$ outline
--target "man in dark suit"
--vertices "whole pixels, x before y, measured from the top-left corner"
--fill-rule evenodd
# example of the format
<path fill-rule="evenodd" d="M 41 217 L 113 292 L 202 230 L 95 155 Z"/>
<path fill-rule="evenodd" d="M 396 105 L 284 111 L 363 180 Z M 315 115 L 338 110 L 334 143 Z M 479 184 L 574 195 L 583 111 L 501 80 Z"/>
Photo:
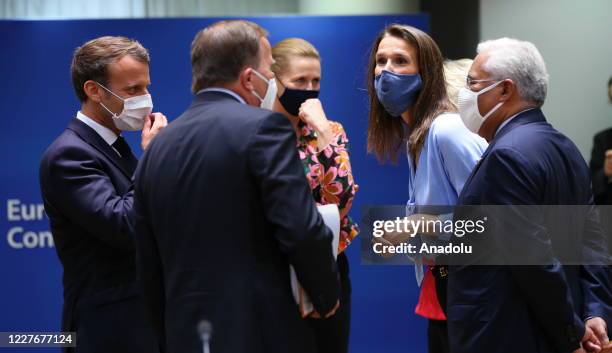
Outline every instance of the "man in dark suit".
<path fill-rule="evenodd" d="M 276 96 L 274 76 L 270 68 L 273 61 L 265 30 L 253 23 L 244 21 L 222 21 L 205 28 L 196 35 L 191 48 L 194 99 L 190 107 L 155 139 L 141 160 L 136 175 L 134 209 L 139 270 L 149 314 L 166 352 L 202 352 L 202 343 L 197 331 L 198 324 L 205 319 L 212 328 L 211 352 L 252 353 L 294 352 L 316 352 L 313 335 L 305 321 L 301 318 L 290 288 L 289 264 L 293 265 L 299 280 L 320 316 L 331 316 L 338 306 L 339 282 L 331 247 L 332 236 L 316 209 L 297 153 L 295 133 L 285 116 L 258 107 L 271 108 Z"/>
<path fill-rule="evenodd" d="M 612 127 L 597 133 L 594 137 L 590 163 L 590 167 L 593 186 L 594 198 L 596 204 L 601 205 L 602 221 L 605 230 L 608 234 L 612 234 Z M 608 94 L 609 102 L 612 103 L 612 76 L 608 82 Z M 608 244 L 610 253 L 612 251 L 612 241 Z"/>
<path fill-rule="evenodd" d="M 596 204 L 605 205 L 612 205 L 612 128 L 601 131 L 595 135 L 591 157 L 590 166 L 592 177 L 595 201 Z M 610 103 L 612 103 L 612 76 L 608 82 L 608 94 Z"/>
<path fill-rule="evenodd" d="M 612 205 L 612 129 L 608 129 L 597 133 L 594 137 L 590 165 L 592 176 L 594 193 L 595 195 L 595 202 L 600 205 Z"/>
<path fill-rule="evenodd" d="M 123 37 L 102 37 L 90 41 L 75 50 L 71 67 L 73 85 L 82 107 L 65 131 L 45 150 L 40 166 L 40 184 L 46 213 L 48 214 L 57 252 L 63 267 L 64 302 L 62 316 L 62 331 L 76 331 L 77 339 L 76 352 L 155 352 L 157 348 L 152 328 L 145 321 L 136 278 L 134 243 L 129 221 L 133 203 L 133 177 L 138 161 L 121 135 L 121 130 L 142 130 L 142 148 L 146 149 L 150 141 L 168 122 L 161 113 L 151 114 L 152 102 L 147 89 L 150 83 L 148 51 L 137 42 Z"/>
<path fill-rule="evenodd" d="M 571 258 L 577 263 L 586 265 L 598 257 L 600 265 L 610 265 L 603 234 L 593 211 L 593 201 L 588 168 L 578 150 L 571 141 L 548 124 L 540 108 L 545 100 L 548 76 L 542 57 L 533 44 L 508 38 L 480 43 L 477 56 L 468 74 L 468 84 L 459 95 L 460 114 L 467 126 L 491 143 L 466 183 L 459 199 L 458 205 L 504 205 L 503 216 L 487 222 L 504 225 L 484 235 L 494 245 L 482 257 L 490 256 L 508 266 L 476 266 L 466 262 L 456 263 L 449 268 L 448 296 L 447 301 L 451 352 L 568 352 L 596 351 L 607 342 L 607 323 L 611 318 L 612 297 L 609 266 L 562 266 L 560 262 L 571 248 L 580 250 Z M 568 218 L 550 216 L 553 206 L 528 207 L 518 205 L 581 205 L 585 213 L 565 212 Z"/>

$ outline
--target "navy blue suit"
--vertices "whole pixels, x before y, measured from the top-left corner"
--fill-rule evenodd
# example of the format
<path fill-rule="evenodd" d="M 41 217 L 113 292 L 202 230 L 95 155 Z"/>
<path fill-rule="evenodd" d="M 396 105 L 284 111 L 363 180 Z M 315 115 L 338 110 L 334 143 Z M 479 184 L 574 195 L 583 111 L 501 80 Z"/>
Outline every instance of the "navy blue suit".
<path fill-rule="evenodd" d="M 73 119 L 66 130 L 50 145 L 43 155 L 40 166 L 40 183 L 45 209 L 49 219 L 57 253 L 63 267 L 64 304 L 62 314 L 62 331 L 77 331 L 77 352 L 154 352 L 157 346 L 151 326 L 146 323 L 136 278 L 134 243 L 129 221 L 133 203 L 133 184 L 131 180 L 135 166 L 129 164 L 94 130 L 78 119 Z"/>
<path fill-rule="evenodd" d="M 448 296 L 448 325 L 451 351 L 457 353 L 490 352 L 570 352 L 578 348 L 584 333 L 583 320 L 591 316 L 601 316 L 610 323 L 612 296 L 610 289 L 610 268 L 602 266 L 562 266 L 558 259 L 568 256 L 567 249 L 580 249 L 584 257 L 597 253 L 606 257 L 604 237 L 593 209 L 593 197 L 588 167 L 573 143 L 547 123 L 541 109 L 531 109 L 519 114 L 497 133 L 467 181 L 459 198 L 458 205 L 585 205 L 586 213 L 572 216 L 560 225 L 559 219 L 544 213 L 515 218 L 520 224 L 513 225 L 512 232 L 506 232 L 496 240 L 498 254 L 509 255 L 529 260 L 550 258 L 549 265 L 515 266 L 479 266 L 455 265 L 449 267 Z M 514 209 L 509 207 L 503 212 L 512 213 Z M 580 264 L 580 258 L 571 258 Z M 535 219 L 543 223 L 530 223 Z"/>
<path fill-rule="evenodd" d="M 185 353 L 202 351 L 196 328 L 200 320 L 208 320 L 213 326 L 211 351 L 233 353 L 316 352 L 314 336 L 306 321 L 301 318 L 290 288 L 289 264 L 293 265 L 300 281 L 312 299 L 316 309 L 323 313 L 332 309 L 338 299 L 339 287 L 337 268 L 331 252 L 331 233 L 318 214 L 297 153 L 295 132 L 284 116 L 244 104 L 225 92 L 204 92 L 197 95 L 189 108 L 156 137 L 140 161 L 136 175 L 135 189 L 136 241 L 139 269 L 149 314 L 166 351 Z"/>

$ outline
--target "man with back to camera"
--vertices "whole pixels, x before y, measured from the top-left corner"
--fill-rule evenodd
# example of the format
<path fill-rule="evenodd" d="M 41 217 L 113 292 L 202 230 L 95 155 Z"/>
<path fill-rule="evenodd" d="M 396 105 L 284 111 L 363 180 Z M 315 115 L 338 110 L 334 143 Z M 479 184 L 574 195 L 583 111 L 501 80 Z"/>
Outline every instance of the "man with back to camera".
<path fill-rule="evenodd" d="M 167 124 L 167 118 L 161 113 L 151 114 L 152 101 L 147 88 L 150 84 L 148 51 L 138 42 L 127 38 L 106 36 L 90 40 L 74 51 L 71 68 L 72 80 L 81 108 L 62 133 L 45 151 L 40 166 L 40 183 L 45 210 L 49 217 L 57 253 L 63 266 L 64 304 L 62 314 L 62 331 L 76 331 L 76 352 L 138 352 L 147 353 L 159 351 L 151 326 L 145 320 L 138 286 L 136 280 L 134 243 L 130 223 L 133 201 L 133 177 L 138 161 L 120 132 L 142 130 L 141 147 L 145 150 L 151 141 Z"/>
<path fill-rule="evenodd" d="M 157 333 L 168 352 L 202 352 L 202 343 L 197 331 L 198 323 L 205 319 L 212 327 L 210 352 L 247 353 L 316 352 L 313 334 L 301 316 L 290 289 L 289 264 L 294 266 L 298 279 L 309 295 L 320 316 L 332 316 L 338 306 L 339 286 L 337 269 L 331 247 L 332 235 L 317 211 L 298 156 L 293 128 L 285 116 L 270 111 L 276 96 L 276 87 L 271 65 L 273 61 L 266 31 L 254 23 L 245 21 L 220 21 L 200 31 L 192 42 L 191 52 L 194 98 L 191 106 L 154 141 L 144 155 L 136 173 L 135 198 L 136 244 L 145 300 Z"/>
<path fill-rule="evenodd" d="M 608 342 L 607 325 L 610 321 L 612 298 L 609 266 L 589 266 L 591 259 L 600 259 L 595 263 L 609 265 L 609 257 L 605 248 L 605 240 L 593 209 L 593 199 L 588 168 L 576 146 L 547 122 L 541 109 L 546 96 L 548 77 L 544 61 L 533 43 L 503 38 L 478 44 L 478 53 L 468 75 L 467 86 L 459 92 L 459 109 L 461 117 L 468 128 L 491 142 L 465 185 L 459 199 L 458 205 L 505 205 L 504 212 L 513 213 L 517 208 L 512 205 L 582 205 L 588 212 L 575 217 L 550 219 L 543 208 L 528 208 L 537 211 L 537 215 L 513 214 L 507 216 L 520 223 L 510 225 L 512 232 L 505 232 L 502 237 L 492 232 L 498 253 L 505 258 L 521 259 L 526 264 L 544 259 L 549 262 L 528 266 L 471 266 L 463 264 L 449 267 L 448 300 L 449 334 L 452 352 L 598 352 Z M 581 266 L 562 266 L 559 260 L 569 248 L 577 250 Z"/>

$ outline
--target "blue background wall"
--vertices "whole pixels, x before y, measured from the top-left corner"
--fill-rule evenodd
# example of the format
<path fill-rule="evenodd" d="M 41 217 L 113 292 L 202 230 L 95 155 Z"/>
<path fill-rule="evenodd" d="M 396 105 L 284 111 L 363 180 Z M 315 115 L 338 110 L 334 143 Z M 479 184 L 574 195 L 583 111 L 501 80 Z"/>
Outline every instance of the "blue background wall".
<path fill-rule="evenodd" d="M 137 39 L 150 50 L 152 61 L 151 65 L 152 93 L 156 111 L 161 111 L 172 120 L 190 104 L 191 71 L 189 61 L 189 46 L 196 32 L 217 19 L 193 19 L 62 21 L 0 21 L 0 115 L 2 122 L 0 133 L 0 201 L 4 212 L 0 219 L 0 331 L 56 331 L 59 327 L 62 300 L 61 267 L 53 248 L 48 245 L 48 220 L 31 212 L 41 201 L 38 184 L 38 162 L 43 151 L 64 128 L 80 107 L 71 87 L 69 67 L 73 50 L 87 40 L 104 35 L 121 35 Z M 373 156 L 366 153 L 367 97 L 365 90 L 365 68 L 371 44 L 377 33 L 387 24 L 400 21 L 427 30 L 427 17 L 422 15 L 404 16 L 308 17 L 265 17 L 249 18 L 269 30 L 272 45 L 288 36 L 304 37 L 317 47 L 322 57 L 323 74 L 321 97 L 328 117 L 343 124 L 349 136 L 354 177 L 360 186 L 351 214 L 358 221 L 360 206 L 366 204 L 403 204 L 407 196 L 405 162 L 395 166 L 380 166 Z M 426 352 L 426 321 L 413 315 L 418 293 L 412 267 L 360 266 L 359 244 L 355 243 L 348 249 L 353 287 L 351 352 Z M 127 133 L 126 137 L 136 153 L 140 154 L 139 133 Z"/>

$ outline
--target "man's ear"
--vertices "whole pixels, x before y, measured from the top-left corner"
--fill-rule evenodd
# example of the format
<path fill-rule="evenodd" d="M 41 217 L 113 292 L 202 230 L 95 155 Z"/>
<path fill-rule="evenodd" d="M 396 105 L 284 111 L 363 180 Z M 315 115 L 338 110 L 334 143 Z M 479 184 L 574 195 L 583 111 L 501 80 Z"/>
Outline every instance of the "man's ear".
<path fill-rule="evenodd" d="M 88 98 L 94 102 L 99 103 L 101 100 L 101 88 L 98 84 L 91 80 L 89 80 L 84 83 L 83 88 L 84 91 Z"/>
<path fill-rule="evenodd" d="M 253 69 L 251 68 L 246 68 L 240 73 L 239 78 L 240 85 L 248 91 L 250 91 L 254 90 L 253 79 Z"/>
<path fill-rule="evenodd" d="M 512 96 L 514 93 L 518 94 L 517 90 L 516 85 L 511 79 L 505 79 L 500 85 L 502 86 L 502 90 L 501 101 L 505 101 L 509 100 Z"/>

